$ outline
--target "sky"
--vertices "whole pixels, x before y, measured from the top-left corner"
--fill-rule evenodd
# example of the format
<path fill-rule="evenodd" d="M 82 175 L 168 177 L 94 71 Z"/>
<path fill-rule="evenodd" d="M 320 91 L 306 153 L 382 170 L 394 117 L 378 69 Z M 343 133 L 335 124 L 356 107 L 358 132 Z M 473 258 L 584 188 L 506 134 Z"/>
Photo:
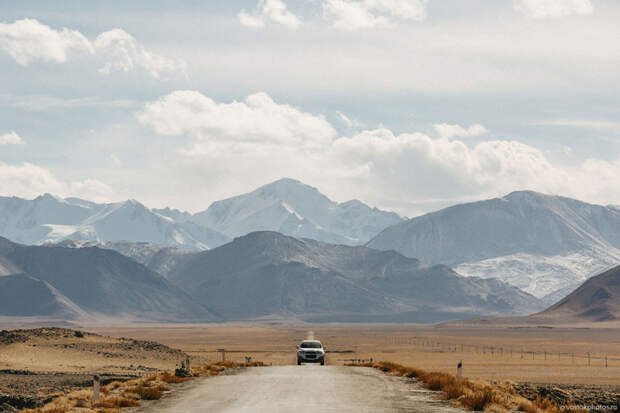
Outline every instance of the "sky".
<path fill-rule="evenodd" d="M 501 196 L 516 190 L 535 190 L 601 204 L 620 204 L 620 2 L 614 0 L 357 0 L 105 1 L 35 1 L 3 2 L 0 12 L 0 195 L 32 198 L 47 192 L 63 197 L 79 197 L 103 203 L 135 198 L 151 207 L 173 207 L 193 212 L 206 209 L 212 201 L 240 194 L 282 177 L 296 178 L 339 202 L 354 199 L 410 217 L 457 203 Z"/>

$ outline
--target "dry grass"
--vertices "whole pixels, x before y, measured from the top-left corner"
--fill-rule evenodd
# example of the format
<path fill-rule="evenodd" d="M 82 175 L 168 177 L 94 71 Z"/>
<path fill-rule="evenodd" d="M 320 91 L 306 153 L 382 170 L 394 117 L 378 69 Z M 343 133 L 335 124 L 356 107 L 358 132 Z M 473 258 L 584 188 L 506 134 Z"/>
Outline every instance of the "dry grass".
<path fill-rule="evenodd" d="M 361 364 L 347 364 L 351 366 L 360 366 L 376 368 L 384 372 L 404 377 L 416 377 L 428 390 L 440 391 L 442 398 L 453 401 L 457 405 L 473 411 L 481 411 L 497 413 L 504 413 L 514 411 L 520 411 L 528 413 L 560 413 L 559 408 L 549 399 L 537 399 L 533 401 L 528 400 L 517 394 L 510 383 L 503 383 L 499 385 L 492 385 L 488 383 L 466 379 L 459 379 L 452 375 L 440 372 L 425 372 L 419 369 L 408 367 L 392 362 L 377 362 Z"/>
<path fill-rule="evenodd" d="M 41 408 L 23 410 L 24 413 L 118 413 L 124 408 L 140 406 L 139 400 L 158 400 L 162 398 L 164 393 L 171 390 L 170 384 L 182 383 L 192 378 L 178 378 L 168 370 L 149 376 L 125 382 L 115 381 L 101 387 L 101 398 L 96 403 L 93 399 L 92 389 L 86 390 L 77 390 L 61 396 Z M 192 370 L 192 375 L 195 377 L 216 375 L 221 374 L 228 369 L 263 366 L 263 362 L 239 363 L 230 361 L 203 365 Z"/>
<path fill-rule="evenodd" d="M 137 386 L 126 390 L 125 394 L 130 393 L 137 395 L 140 399 L 145 400 L 159 400 L 163 396 L 163 392 L 159 388 L 155 387 L 141 386 Z"/>
<path fill-rule="evenodd" d="M 94 407 L 112 408 L 135 407 L 141 404 L 135 400 L 130 398 L 117 396 L 118 397 L 113 397 L 105 398 L 101 400 L 94 404 Z"/>
<path fill-rule="evenodd" d="M 228 361 L 224 362 L 208 363 L 198 367 L 192 369 L 192 376 L 195 377 L 211 376 L 218 375 L 224 373 L 228 369 L 242 368 L 251 367 L 261 367 L 265 365 L 263 362 L 257 361 L 252 362 L 248 363 L 240 363 L 232 361 Z"/>
<path fill-rule="evenodd" d="M 169 384 L 173 384 L 185 382 L 186 381 L 191 379 L 188 378 L 178 377 L 171 373 L 167 371 L 160 373 L 157 377 L 158 379 L 163 382 Z"/>

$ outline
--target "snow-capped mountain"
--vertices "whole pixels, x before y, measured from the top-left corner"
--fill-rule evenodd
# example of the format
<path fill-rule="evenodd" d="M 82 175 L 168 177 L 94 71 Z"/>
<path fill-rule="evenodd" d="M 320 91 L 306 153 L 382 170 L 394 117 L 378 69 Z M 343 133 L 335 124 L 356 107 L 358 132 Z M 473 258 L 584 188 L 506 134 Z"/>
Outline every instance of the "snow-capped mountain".
<path fill-rule="evenodd" d="M 548 301 L 558 298 L 558 294 L 569 293 L 589 277 L 620 262 L 620 212 L 617 208 L 594 205 L 563 197 L 545 195 L 529 191 L 513 192 L 502 198 L 458 205 L 418 217 L 386 229 L 369 242 L 368 246 L 384 250 L 392 249 L 427 263 L 442 263 L 453 266 L 462 275 L 487 278 L 496 277 Z"/>
<path fill-rule="evenodd" d="M 138 242 L 148 242 L 177 247 L 182 249 L 199 250 L 211 248 L 228 242 L 230 238 L 214 230 L 200 226 L 190 222 L 177 222 L 171 218 L 157 213 L 134 200 L 108 204 L 98 204 L 74 198 L 62 199 L 46 194 L 30 200 L 0 197 L 0 235 L 19 243 L 30 244 L 40 244 L 71 239 L 94 241 L 98 242 L 122 240 Z"/>
<path fill-rule="evenodd" d="M 285 178 L 263 186 L 249 193 L 215 202 L 205 211 L 193 215 L 191 221 L 219 231 L 231 237 L 236 237 L 255 231 L 270 230 L 297 237 L 304 237 L 337 244 L 358 245 L 366 242 L 385 228 L 396 223 L 402 222 L 402 218 L 394 213 L 372 208 L 356 200 L 340 203 L 334 202 L 314 188 L 292 179 Z"/>
<path fill-rule="evenodd" d="M 259 230 L 271 230 L 294 236 L 310 238 L 339 244 L 358 245 L 364 243 L 385 228 L 403 220 L 397 214 L 370 207 L 357 200 L 339 203 L 330 200 L 316 189 L 291 179 L 281 179 L 249 193 L 213 203 L 207 210 L 193 215 L 187 212 L 169 208 L 151 209 L 135 200 L 106 204 L 100 204 L 76 198 L 63 199 L 47 194 L 29 200 L 13 197 L 0 197 L 0 235 L 19 243 L 30 244 L 56 243 L 69 239 L 99 242 L 116 241 L 146 242 L 188 250 L 205 250 L 225 244 L 235 237 Z"/>

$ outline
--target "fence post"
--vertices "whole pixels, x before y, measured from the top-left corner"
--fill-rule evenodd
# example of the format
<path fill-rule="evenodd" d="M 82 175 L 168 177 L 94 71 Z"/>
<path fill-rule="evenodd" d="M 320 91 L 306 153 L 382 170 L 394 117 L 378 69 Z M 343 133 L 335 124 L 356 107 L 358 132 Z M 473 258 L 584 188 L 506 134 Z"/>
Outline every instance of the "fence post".
<path fill-rule="evenodd" d="M 98 375 L 94 375 L 93 378 L 93 399 L 95 402 L 99 400 L 100 386 L 100 379 Z"/>
<path fill-rule="evenodd" d="M 457 369 L 457 377 L 459 380 L 462 379 L 462 360 L 458 362 Z"/>

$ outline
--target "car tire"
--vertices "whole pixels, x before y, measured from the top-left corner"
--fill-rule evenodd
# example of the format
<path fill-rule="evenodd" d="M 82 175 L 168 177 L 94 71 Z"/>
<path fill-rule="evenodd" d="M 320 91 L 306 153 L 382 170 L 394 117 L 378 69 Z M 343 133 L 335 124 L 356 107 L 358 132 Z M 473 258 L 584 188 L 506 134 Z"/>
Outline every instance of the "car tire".
<path fill-rule="evenodd" d="M 325 364 L 325 360 L 323 359 L 321 359 L 320 364 L 322 366 L 326 365 Z"/>
<path fill-rule="evenodd" d="M 301 359 L 298 358 L 297 361 L 297 365 L 300 366 L 301 364 Z"/>

